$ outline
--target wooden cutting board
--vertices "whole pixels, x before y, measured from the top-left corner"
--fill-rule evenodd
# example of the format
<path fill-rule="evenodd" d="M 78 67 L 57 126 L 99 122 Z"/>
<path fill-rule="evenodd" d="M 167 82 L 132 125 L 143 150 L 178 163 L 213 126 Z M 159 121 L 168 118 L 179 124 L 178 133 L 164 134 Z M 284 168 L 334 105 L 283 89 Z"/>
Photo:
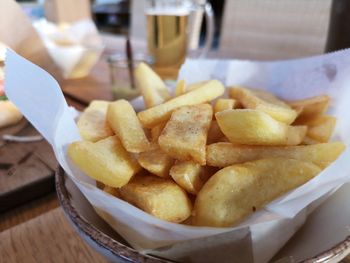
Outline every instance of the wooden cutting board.
<path fill-rule="evenodd" d="M 49 144 L 44 140 L 32 142 L 8 142 L 0 139 L 0 212 L 24 203 L 38 197 L 54 191 L 54 172 L 57 166 L 57 162 Z M 13 127 L 0 130 L 0 135 L 8 133 L 20 136 L 28 136 L 39 135 L 30 123 L 24 120 Z"/>

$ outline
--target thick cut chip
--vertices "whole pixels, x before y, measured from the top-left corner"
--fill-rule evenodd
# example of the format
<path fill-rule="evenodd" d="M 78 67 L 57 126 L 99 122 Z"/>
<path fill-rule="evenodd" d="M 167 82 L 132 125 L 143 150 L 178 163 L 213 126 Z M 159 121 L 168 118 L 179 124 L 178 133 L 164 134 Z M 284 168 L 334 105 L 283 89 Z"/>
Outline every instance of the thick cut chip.
<path fill-rule="evenodd" d="M 174 111 L 170 119 L 163 130 L 158 140 L 159 145 L 162 150 L 175 159 L 183 161 L 188 161 L 192 160 L 204 166 L 206 162 L 205 153 L 205 148 L 207 139 L 207 135 L 212 118 L 212 107 L 208 104 L 198 104 L 200 105 L 184 106 Z"/>
<path fill-rule="evenodd" d="M 298 160 L 282 158 L 269 158 L 226 167 L 219 171 L 210 178 L 198 194 L 195 202 L 193 224 L 200 226 L 225 227 L 232 226 L 240 222 L 254 211 L 261 208 L 269 202 L 287 192 L 303 184 L 318 174 L 321 170 L 318 166 L 312 163 Z"/>
<path fill-rule="evenodd" d="M 307 131 L 307 126 L 290 126 L 277 121 L 264 112 L 250 109 L 238 109 L 236 110 L 228 110 L 216 113 L 215 115 L 221 130 L 228 139 L 233 143 L 237 144 L 260 145 L 297 145 L 301 143 Z"/>
<path fill-rule="evenodd" d="M 185 93 L 186 93 L 186 84 L 185 80 L 180 80 L 177 84 L 175 90 L 175 96 L 179 96 Z"/>
<path fill-rule="evenodd" d="M 325 115 L 321 115 L 305 123 L 308 127 L 307 136 L 308 137 L 319 142 L 328 142 L 335 128 L 336 124 L 336 118 L 332 116 Z"/>
<path fill-rule="evenodd" d="M 170 95 L 168 90 L 166 86 L 162 80 L 149 66 L 144 63 L 140 63 L 135 70 L 135 77 L 136 83 L 141 92 L 142 96 L 143 96 L 146 108 L 149 108 L 160 104 L 169 99 Z"/>
<path fill-rule="evenodd" d="M 174 160 L 170 156 L 165 153 L 158 147 L 158 148 L 148 151 L 140 153 L 138 157 L 138 161 L 140 165 L 151 173 L 160 177 L 166 178 L 169 177 L 169 171 L 173 164 L 174 164 Z"/>
<path fill-rule="evenodd" d="M 102 182 L 96 181 L 96 187 L 102 190 L 106 187 L 105 186 Z"/>
<path fill-rule="evenodd" d="M 218 99 L 215 104 L 214 109 L 214 113 L 215 113 L 226 110 L 230 109 L 234 109 L 236 104 L 236 100 L 232 99 Z"/>
<path fill-rule="evenodd" d="M 170 117 L 172 112 L 176 109 L 182 106 L 199 104 L 207 102 L 212 100 L 220 96 L 224 93 L 224 87 L 219 81 L 215 80 L 211 80 L 196 89 L 174 98 L 162 104 L 146 110 L 139 112 L 138 116 L 141 122 L 144 127 L 151 128 L 162 122 L 167 121 Z"/>
<path fill-rule="evenodd" d="M 109 102 L 105 101 L 95 100 L 90 103 L 90 104 L 84 111 L 81 115 L 77 123 L 78 128 L 81 136 L 83 140 L 95 142 L 113 135 L 114 134 L 112 130 L 107 122 L 106 117 Z"/>
<path fill-rule="evenodd" d="M 109 104 L 107 115 L 107 119 L 109 124 L 120 139 L 125 149 L 130 152 L 135 153 L 139 153 L 147 150 L 150 145 L 148 140 L 142 127 L 132 106 L 128 101 L 124 100 L 118 100 Z"/>
<path fill-rule="evenodd" d="M 311 145 L 289 146 L 277 146 L 273 147 L 269 146 L 259 146 L 237 145 L 230 143 L 220 143 L 215 143 L 207 146 L 207 165 L 218 167 L 224 167 L 239 163 L 272 157 L 284 157 L 312 162 L 322 168 L 324 168 L 334 161 L 342 153 L 346 146 L 342 142 L 324 143 Z"/>
<path fill-rule="evenodd" d="M 158 139 L 166 124 L 166 122 L 162 123 L 161 123 L 151 129 L 151 135 L 152 141 L 158 141 Z"/>
<path fill-rule="evenodd" d="M 222 132 L 216 120 L 213 120 L 211 123 L 208 133 L 207 140 L 207 144 L 211 144 L 219 141 L 225 136 Z"/>
<path fill-rule="evenodd" d="M 233 87 L 229 89 L 229 93 L 230 97 L 237 100 L 246 108 L 250 109 L 254 109 L 262 111 L 268 114 L 273 118 L 283 123 L 290 124 L 294 121 L 297 116 L 297 112 L 290 107 L 289 105 L 275 97 L 274 95 L 265 91 L 257 90 L 251 90 L 246 88 L 238 87 Z"/>
<path fill-rule="evenodd" d="M 286 145 L 300 145 L 305 137 L 307 130 L 307 126 L 299 125 L 297 126 L 288 126 L 287 135 L 287 141 Z"/>
<path fill-rule="evenodd" d="M 131 177 L 141 169 L 138 163 L 123 147 L 117 136 L 112 136 L 94 143 L 87 141 L 79 141 L 71 144 L 68 149 L 68 156 L 72 159 L 73 163 L 89 176 L 94 179 L 108 186 L 114 187 L 118 188 L 128 183 Z"/>
<path fill-rule="evenodd" d="M 103 191 L 119 198 L 120 198 L 120 195 L 118 189 L 110 186 L 104 186 Z"/>
<path fill-rule="evenodd" d="M 310 138 L 311 137 L 305 136 L 301 144 L 306 145 L 308 145 L 319 144 L 320 142 Z"/>
<path fill-rule="evenodd" d="M 296 120 L 297 123 L 301 123 L 316 117 L 322 114 L 327 111 L 330 101 L 330 97 L 326 95 L 320 95 L 322 96 L 317 96 L 302 100 L 288 102 L 288 103 L 292 108 L 297 109 L 301 109 L 301 112 Z"/>
<path fill-rule="evenodd" d="M 165 179 L 150 175 L 136 175 L 130 182 L 119 190 L 121 198 L 146 212 L 160 219 L 176 223 L 179 223 L 185 220 L 191 215 L 192 209 L 192 205 L 185 191 L 170 179 Z"/>
<path fill-rule="evenodd" d="M 204 81 L 202 81 L 193 83 L 189 85 L 186 87 L 186 91 L 191 91 L 196 89 L 204 85 L 210 81 L 208 80 Z"/>
<path fill-rule="evenodd" d="M 172 166 L 170 170 L 170 174 L 174 181 L 179 185 L 186 191 L 189 193 L 196 195 L 200 190 L 204 184 L 209 178 L 204 171 L 206 168 L 192 161 L 187 161 L 185 162 L 178 162 L 173 166 Z"/>

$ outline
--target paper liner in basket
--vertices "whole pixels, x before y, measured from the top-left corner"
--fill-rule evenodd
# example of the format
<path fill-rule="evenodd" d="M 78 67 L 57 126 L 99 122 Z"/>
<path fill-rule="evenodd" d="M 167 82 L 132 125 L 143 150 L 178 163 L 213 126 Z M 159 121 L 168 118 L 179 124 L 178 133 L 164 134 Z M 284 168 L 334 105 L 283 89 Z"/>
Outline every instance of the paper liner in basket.
<path fill-rule="evenodd" d="M 93 181 L 72 165 L 66 153 L 67 146 L 72 142 L 80 139 L 73 117 L 55 80 L 43 70 L 11 51 L 7 51 L 5 89 L 7 95 L 17 106 L 26 117 L 52 145 L 58 161 L 100 215 L 137 250 L 175 260 L 197 262 L 234 262 L 267 262 L 279 250 L 304 222 L 308 213 L 318 205 L 337 187 L 350 180 L 350 168 L 347 164 L 350 157 L 349 148 L 331 165 L 319 175 L 304 185 L 269 204 L 266 208 L 256 213 L 237 227 L 229 228 L 194 227 L 166 222 L 149 215 L 133 206 L 98 189 Z M 278 62 L 256 62 L 232 60 L 188 60 L 182 68 L 180 75 L 187 83 L 214 78 L 219 79 L 226 85 L 234 84 L 270 90 L 284 98 L 295 99 L 326 93 L 332 97 L 331 114 L 338 118 L 337 125 L 334 138 L 349 145 L 350 119 L 347 115 L 349 111 L 350 89 L 346 87 L 350 85 L 350 49 L 340 52 L 312 58 Z"/>

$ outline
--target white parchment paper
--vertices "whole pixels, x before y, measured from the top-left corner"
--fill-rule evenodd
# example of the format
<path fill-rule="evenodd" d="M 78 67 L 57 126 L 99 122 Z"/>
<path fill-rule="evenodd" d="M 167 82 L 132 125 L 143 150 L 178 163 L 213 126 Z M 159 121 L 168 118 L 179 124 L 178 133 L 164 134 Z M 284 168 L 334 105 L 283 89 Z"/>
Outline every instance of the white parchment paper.
<path fill-rule="evenodd" d="M 170 223 L 160 220 L 98 189 L 93 181 L 72 165 L 66 154 L 66 148 L 72 141 L 81 140 L 71 112 L 56 81 L 46 72 L 8 49 L 6 58 L 5 77 L 5 91 L 10 100 L 20 109 L 25 116 L 42 134 L 52 146 L 59 162 L 98 213 L 102 217 L 137 250 L 175 260 L 197 262 L 266 262 L 273 256 L 304 222 L 308 214 L 316 207 L 336 188 L 350 180 L 350 166 L 345 163 L 350 160 L 350 150 L 348 149 L 330 166 L 314 179 L 269 204 L 265 209 L 257 212 L 240 225 L 233 228 L 194 227 Z M 257 62 L 230 60 L 187 60 L 181 70 L 179 78 L 185 79 L 187 83 L 210 79 L 218 79 L 227 85 L 241 85 L 269 90 L 286 99 L 298 99 L 321 94 L 329 94 L 332 98 L 331 112 L 338 120 L 334 139 L 341 140 L 349 146 L 350 120 L 348 114 L 350 107 L 350 49 L 337 53 L 306 59 L 277 62 Z"/>

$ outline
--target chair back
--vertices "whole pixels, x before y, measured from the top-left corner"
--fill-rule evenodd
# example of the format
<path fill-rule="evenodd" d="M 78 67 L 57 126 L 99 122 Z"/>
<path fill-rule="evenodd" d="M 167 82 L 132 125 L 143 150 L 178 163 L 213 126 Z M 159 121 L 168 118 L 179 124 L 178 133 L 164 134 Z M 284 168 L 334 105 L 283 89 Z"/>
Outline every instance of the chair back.
<path fill-rule="evenodd" d="M 226 0 L 225 5 L 222 24 L 219 51 L 220 57 L 224 57 L 259 60 L 268 60 L 289 59 L 320 54 L 324 53 L 327 41 L 328 29 L 332 0 L 230 0 Z"/>

